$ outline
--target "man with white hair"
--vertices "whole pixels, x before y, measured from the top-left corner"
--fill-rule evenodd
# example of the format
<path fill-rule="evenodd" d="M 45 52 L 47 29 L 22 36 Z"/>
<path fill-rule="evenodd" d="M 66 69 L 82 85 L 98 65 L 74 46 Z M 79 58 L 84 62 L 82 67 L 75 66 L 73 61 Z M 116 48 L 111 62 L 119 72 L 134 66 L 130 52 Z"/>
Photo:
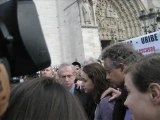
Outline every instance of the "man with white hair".
<path fill-rule="evenodd" d="M 94 113 L 96 106 L 96 105 L 93 100 L 93 99 L 89 94 L 85 93 L 83 89 L 79 89 L 77 88 L 75 83 L 74 83 L 76 78 L 76 74 L 74 66 L 70 64 L 64 63 L 65 64 L 61 64 L 58 70 L 58 74 L 59 78 L 63 81 L 61 81 L 64 86 L 65 87 L 73 94 L 74 94 L 78 97 L 84 108 L 88 116 L 89 120 L 93 120 L 94 118 Z"/>

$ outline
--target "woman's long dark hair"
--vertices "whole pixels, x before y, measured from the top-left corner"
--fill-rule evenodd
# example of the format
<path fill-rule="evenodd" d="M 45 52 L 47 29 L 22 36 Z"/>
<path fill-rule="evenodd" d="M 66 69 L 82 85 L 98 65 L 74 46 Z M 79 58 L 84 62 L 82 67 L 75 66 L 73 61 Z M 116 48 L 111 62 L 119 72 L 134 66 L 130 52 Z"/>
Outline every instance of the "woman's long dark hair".
<path fill-rule="evenodd" d="M 101 65 L 97 63 L 91 63 L 93 64 L 89 64 L 83 67 L 83 71 L 85 72 L 92 81 L 94 85 L 94 91 L 93 89 L 92 93 L 94 97 L 95 102 L 98 103 L 100 102 L 100 98 L 102 93 L 109 87 L 109 82 L 106 78 L 106 72 L 102 65 Z"/>

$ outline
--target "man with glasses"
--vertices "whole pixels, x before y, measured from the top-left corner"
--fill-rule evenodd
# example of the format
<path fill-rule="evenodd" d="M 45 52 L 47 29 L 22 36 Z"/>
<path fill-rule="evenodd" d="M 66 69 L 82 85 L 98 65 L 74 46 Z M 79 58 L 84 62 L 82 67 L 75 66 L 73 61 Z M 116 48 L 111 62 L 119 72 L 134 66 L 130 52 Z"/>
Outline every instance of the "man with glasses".
<path fill-rule="evenodd" d="M 122 92 L 117 91 L 118 95 L 120 95 L 116 100 L 115 106 L 113 112 L 113 120 L 124 120 L 126 115 L 126 111 L 127 109 L 124 105 L 124 101 L 126 100 L 127 94 L 126 90 L 124 88 L 124 76 L 125 78 L 124 71 L 125 67 L 137 61 L 141 58 L 141 56 L 138 52 L 133 49 L 131 45 L 129 45 L 122 43 L 118 43 L 111 45 L 105 48 L 102 53 L 102 58 L 104 61 L 104 66 L 106 70 L 107 74 L 107 79 L 109 79 L 113 85 L 114 86 Z M 107 93 L 109 93 L 108 91 L 113 92 L 114 92 L 115 94 L 116 90 L 112 88 L 109 88 L 109 90 L 107 90 Z M 113 91 L 110 91 L 111 90 Z"/>

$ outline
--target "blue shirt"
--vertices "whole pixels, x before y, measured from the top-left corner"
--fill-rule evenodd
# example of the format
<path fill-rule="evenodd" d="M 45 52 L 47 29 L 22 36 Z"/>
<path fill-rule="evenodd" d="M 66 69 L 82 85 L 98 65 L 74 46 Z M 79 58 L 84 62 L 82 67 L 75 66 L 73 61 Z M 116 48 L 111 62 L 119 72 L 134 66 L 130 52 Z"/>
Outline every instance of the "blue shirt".
<path fill-rule="evenodd" d="M 74 94 L 75 84 L 74 84 L 69 88 L 69 92 L 73 94 Z"/>
<path fill-rule="evenodd" d="M 132 120 L 131 114 L 129 110 L 127 108 L 124 120 Z"/>

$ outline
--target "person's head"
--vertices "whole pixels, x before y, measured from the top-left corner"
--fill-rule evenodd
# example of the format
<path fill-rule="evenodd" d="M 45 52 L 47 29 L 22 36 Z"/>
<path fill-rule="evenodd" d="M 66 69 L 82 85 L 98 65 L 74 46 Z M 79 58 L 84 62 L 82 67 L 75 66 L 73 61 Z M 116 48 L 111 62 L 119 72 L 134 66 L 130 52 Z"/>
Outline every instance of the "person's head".
<path fill-rule="evenodd" d="M 38 74 L 39 73 L 31 73 L 33 74 L 29 74 L 24 76 L 24 80 L 31 80 L 35 78 L 39 77 Z"/>
<path fill-rule="evenodd" d="M 0 117 L 3 115 L 7 108 L 9 103 L 10 93 L 10 88 L 9 77 L 6 69 L 4 65 L 4 64 L 1 63 L 0 66 Z"/>
<path fill-rule="evenodd" d="M 139 61 L 133 65 L 126 68 L 125 73 L 125 85 L 128 92 L 128 96 L 124 104 L 128 107 L 133 115 L 134 120 L 158 120 L 160 117 L 160 73 L 160 53 L 156 53 L 158 54 L 153 54 L 146 56 Z"/>
<path fill-rule="evenodd" d="M 58 75 L 61 80 L 62 78 L 63 84 L 66 88 L 69 88 L 73 85 L 76 78 L 76 73 L 73 65 L 65 63 L 63 64 L 61 64 L 58 71 Z"/>
<path fill-rule="evenodd" d="M 42 78 L 37 78 L 33 80 L 27 81 L 14 87 L 11 93 L 10 102 L 9 106 L 6 112 L 2 118 L 2 120 L 86 120 L 85 115 L 78 100 L 61 85 L 51 78 L 49 77 L 40 77 Z"/>
<path fill-rule="evenodd" d="M 91 57 L 87 58 L 84 60 L 84 65 L 87 65 L 92 63 L 96 63 L 97 61 L 95 58 Z"/>
<path fill-rule="evenodd" d="M 106 72 L 105 70 L 100 64 L 96 63 L 91 63 L 93 64 L 89 64 L 85 66 L 84 65 L 81 75 L 81 77 L 84 83 L 84 87 L 85 91 L 93 94 L 95 98 L 95 101 L 98 102 L 100 101 L 100 97 L 103 92 L 109 87 L 109 82 L 106 78 Z"/>
<path fill-rule="evenodd" d="M 76 74 L 78 75 L 76 76 L 79 76 L 81 71 L 81 64 L 78 62 L 73 62 L 72 65 L 74 66 Z"/>
<path fill-rule="evenodd" d="M 81 64 L 78 62 L 73 62 L 72 65 L 76 66 L 80 69 L 81 68 Z"/>
<path fill-rule="evenodd" d="M 49 67 L 48 67 L 42 70 L 41 71 L 40 73 L 41 77 L 54 77 L 54 70 L 51 66 Z"/>
<path fill-rule="evenodd" d="M 119 86 L 123 86 L 124 82 L 124 68 L 130 64 L 135 62 L 141 58 L 141 55 L 136 51 L 135 51 L 131 45 L 128 45 L 124 43 L 118 43 L 111 45 L 105 48 L 102 53 L 102 58 L 104 61 L 104 66 L 106 70 L 107 74 L 107 79 L 110 79 L 112 83 L 119 87 Z"/>

